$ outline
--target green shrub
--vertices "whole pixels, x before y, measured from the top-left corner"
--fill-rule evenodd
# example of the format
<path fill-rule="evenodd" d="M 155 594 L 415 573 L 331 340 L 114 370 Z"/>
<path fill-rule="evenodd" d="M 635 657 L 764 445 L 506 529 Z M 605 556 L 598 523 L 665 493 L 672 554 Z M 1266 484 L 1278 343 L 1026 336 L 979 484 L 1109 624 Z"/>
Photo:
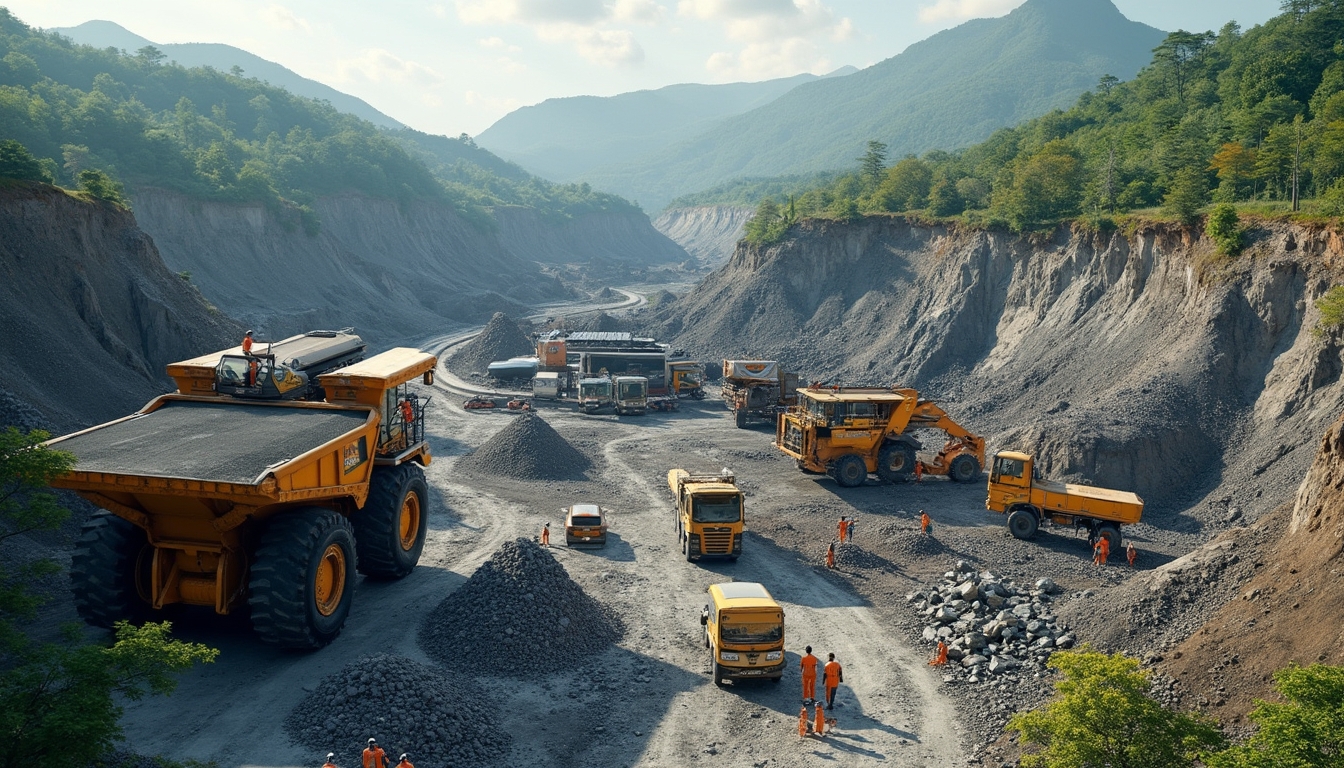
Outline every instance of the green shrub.
<path fill-rule="evenodd" d="M 47 182 L 51 184 L 53 180 L 41 163 L 29 152 L 25 146 L 16 140 L 7 139 L 0 141 L 0 178 Z"/>
<path fill-rule="evenodd" d="M 106 173 L 97 169 L 89 169 L 80 172 L 79 177 L 80 189 L 93 198 L 107 201 L 126 209 L 130 209 L 130 204 L 124 193 L 122 185 L 114 180 Z"/>
<path fill-rule="evenodd" d="M 1287 700 L 1283 704 L 1260 701 L 1248 717 L 1259 726 L 1247 743 L 1207 757 L 1202 761 L 1211 768 L 1330 768 L 1344 764 L 1344 667 L 1315 664 L 1308 667 L 1291 666 L 1275 673 L 1275 689 Z"/>
<path fill-rule="evenodd" d="M 1220 203 L 1213 208 L 1208 217 L 1206 225 L 1206 234 L 1217 246 L 1219 253 L 1226 256 L 1235 256 L 1242 250 L 1244 238 L 1244 232 L 1239 224 L 1239 220 L 1235 207 L 1227 203 Z"/>
<path fill-rule="evenodd" d="M 1315 301 L 1314 305 L 1320 313 L 1320 318 L 1316 331 L 1320 333 L 1330 330 L 1334 330 L 1344 327 L 1344 285 L 1333 287 L 1319 299 Z"/>

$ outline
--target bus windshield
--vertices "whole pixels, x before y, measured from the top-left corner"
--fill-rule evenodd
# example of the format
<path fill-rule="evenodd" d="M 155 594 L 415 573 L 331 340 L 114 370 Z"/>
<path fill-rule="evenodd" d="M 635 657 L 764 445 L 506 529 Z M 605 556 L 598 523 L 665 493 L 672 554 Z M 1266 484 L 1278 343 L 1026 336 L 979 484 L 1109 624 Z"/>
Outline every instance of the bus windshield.
<path fill-rule="evenodd" d="M 723 642 L 730 644 L 758 644 L 779 642 L 783 635 L 783 627 L 778 624 L 745 624 L 732 626 L 723 626 L 720 633 Z"/>
<path fill-rule="evenodd" d="M 733 523 L 741 520 L 741 508 L 740 499 L 735 496 L 714 496 L 693 499 L 692 520 L 699 523 Z"/>

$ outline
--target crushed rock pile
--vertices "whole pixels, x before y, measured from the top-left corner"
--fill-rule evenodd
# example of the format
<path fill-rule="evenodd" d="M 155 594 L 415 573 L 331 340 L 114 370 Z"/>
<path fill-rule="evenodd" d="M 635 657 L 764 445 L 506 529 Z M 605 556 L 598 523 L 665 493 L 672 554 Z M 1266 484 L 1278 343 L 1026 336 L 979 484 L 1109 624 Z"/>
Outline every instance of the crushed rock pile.
<path fill-rule="evenodd" d="M 605 301 L 608 300 L 615 300 L 623 297 L 623 295 L 616 292 L 611 287 L 607 286 L 602 288 L 602 290 L 592 295 L 592 299 L 599 300 Z"/>
<path fill-rule="evenodd" d="M 886 559 L 853 543 L 848 542 L 836 545 L 836 561 L 837 567 L 846 568 L 871 569 L 885 569 L 891 567 L 891 563 Z M 824 551 L 818 561 L 824 564 L 825 558 Z"/>
<path fill-rule="evenodd" d="M 623 332 L 631 330 L 628 324 L 608 314 L 604 310 L 596 313 L 582 315 L 575 319 L 571 327 L 573 331 L 592 332 Z"/>
<path fill-rule="evenodd" d="M 497 759 L 509 751 L 510 737 L 496 726 L 493 705 L 483 699 L 480 692 L 460 683 L 461 672 L 449 674 L 402 656 L 381 654 L 356 660 L 325 680 L 286 717 L 285 727 L 298 742 L 323 754 L 334 751 L 339 764 L 356 764 L 367 738 L 376 738 L 394 763 L 398 754 L 407 753 L 413 763 L 432 765 L 477 765 Z M 461 664 L 463 657 L 457 656 L 455 667 Z"/>
<path fill-rule="evenodd" d="M 525 480 L 585 480 L 584 472 L 591 467 L 591 461 L 550 426 L 541 416 L 531 413 L 523 413 L 474 451 L 459 460 L 456 467 L 466 471 Z"/>
<path fill-rule="evenodd" d="M 551 553 L 530 539 L 520 538 L 502 545 L 470 578 L 429 613 L 419 629 L 418 642 L 428 656 L 457 667 L 465 657 L 490 659 L 490 672 L 522 678 L 544 676 L 553 669 L 571 669 L 584 658 L 600 653 L 621 637 L 624 628 L 615 613 L 588 595 L 568 574 Z"/>
<path fill-rule="evenodd" d="M 518 324 L 503 313 L 497 312 L 478 336 L 465 344 L 447 360 L 447 366 L 456 374 L 465 376 L 474 373 L 485 373 L 490 363 L 535 353 L 533 342 Z"/>

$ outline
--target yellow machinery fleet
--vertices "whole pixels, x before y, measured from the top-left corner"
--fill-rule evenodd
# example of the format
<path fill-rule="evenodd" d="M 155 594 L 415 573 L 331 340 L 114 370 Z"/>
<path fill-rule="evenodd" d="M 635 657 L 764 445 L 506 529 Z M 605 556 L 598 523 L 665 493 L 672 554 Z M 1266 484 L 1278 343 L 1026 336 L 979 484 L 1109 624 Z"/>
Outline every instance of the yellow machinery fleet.
<path fill-rule="evenodd" d="M 922 462 L 924 474 L 945 475 L 956 482 L 969 482 L 980 476 L 984 461 L 984 439 L 959 426 L 934 401 L 922 400 L 914 389 L 854 387 L 811 387 L 798 390 L 798 404 L 779 417 L 777 424 L 776 447 L 796 460 L 798 467 L 807 472 L 829 474 L 840 486 L 851 487 L 863 484 L 871 472 L 886 482 L 904 482 L 914 473 L 916 460 Z M 922 429 L 938 429 L 948 436 L 943 446 L 929 461 L 923 461 L 916 454 L 923 447 L 911 432 Z"/>
<path fill-rule="evenodd" d="M 429 384 L 437 359 L 416 349 L 398 348 L 317 376 L 324 402 L 276 399 L 269 386 L 237 385 L 239 356 L 248 374 L 251 361 L 236 348 L 168 366 L 180 392 L 159 397 L 131 416 L 49 441 L 48 445 L 76 456 L 75 468 L 52 485 L 73 490 L 104 510 L 87 521 L 72 556 L 71 574 L 75 605 L 84 621 L 104 628 L 121 619 L 142 619 L 172 604 L 209 606 L 221 615 L 248 608 L 254 629 L 266 641 L 289 648 L 319 648 L 337 637 L 350 611 L 357 569 L 370 578 L 399 579 L 414 570 L 424 545 L 428 495 L 422 467 L 432 460 L 424 434 L 424 399 L 409 390 L 408 383 L 420 377 Z M 277 363 L 288 359 L 281 344 L 259 363 Z M 349 339 L 327 337 L 347 350 Z"/>
<path fill-rule="evenodd" d="M 724 679 L 767 679 L 777 683 L 782 678 L 784 670 L 784 611 L 762 584 L 750 582 L 730 582 L 710 586 L 707 591 L 711 602 L 702 609 L 701 623 L 704 628 L 704 642 L 711 654 L 711 670 L 715 685 L 721 685 Z"/>
<path fill-rule="evenodd" d="M 1143 511 L 1144 501 L 1134 493 L 1044 480 L 1035 478 L 1033 457 L 1022 452 L 1002 451 L 995 456 L 990 475 L 986 509 L 1007 515 L 1007 526 L 1014 537 L 1021 539 L 1031 539 L 1044 522 L 1087 529 L 1090 540 L 1099 537 L 1108 539 L 1112 551 L 1118 552 L 1121 544 L 1120 525 L 1139 523 Z"/>
<path fill-rule="evenodd" d="M 676 500 L 677 530 L 681 550 L 687 561 L 697 560 L 704 556 L 726 557 L 735 561 L 741 554 L 743 536 L 745 532 L 743 494 L 736 484 L 734 475 L 726 469 L 716 475 L 693 475 L 682 469 L 673 469 L 668 472 L 668 484 Z"/>

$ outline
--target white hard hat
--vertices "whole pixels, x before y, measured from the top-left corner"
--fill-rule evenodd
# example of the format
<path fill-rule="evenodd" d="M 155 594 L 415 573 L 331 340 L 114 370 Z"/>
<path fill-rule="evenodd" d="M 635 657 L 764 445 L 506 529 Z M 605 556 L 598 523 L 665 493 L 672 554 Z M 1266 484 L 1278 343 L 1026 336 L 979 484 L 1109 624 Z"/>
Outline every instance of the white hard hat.
<path fill-rule="evenodd" d="M 376 739 L 374 738 L 369 738 L 367 742 L 371 744 L 376 743 Z"/>
<path fill-rule="evenodd" d="M 334 752 L 329 752 L 327 756 L 327 760 L 330 760 L 335 757 Z"/>
<path fill-rule="evenodd" d="M 408 756 L 406 753 L 402 753 L 399 758 L 399 760 L 404 761 L 406 760 Z"/>

